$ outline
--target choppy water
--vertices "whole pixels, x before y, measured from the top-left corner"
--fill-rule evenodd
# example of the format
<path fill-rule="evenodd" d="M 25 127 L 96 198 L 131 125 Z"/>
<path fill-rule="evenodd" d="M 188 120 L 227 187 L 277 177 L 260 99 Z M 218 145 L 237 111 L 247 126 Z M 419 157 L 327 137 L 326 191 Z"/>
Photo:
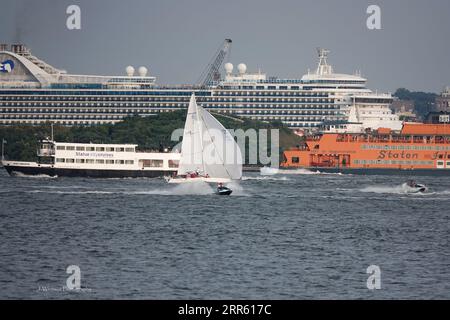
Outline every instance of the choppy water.
<path fill-rule="evenodd" d="M 450 259 L 449 236 L 450 179 L 446 177 L 421 177 L 416 180 L 430 187 L 429 194 L 406 194 L 401 186 L 405 178 L 394 176 L 363 176 L 322 174 L 300 171 L 263 177 L 258 173 L 246 173 L 241 183 L 233 185 L 234 193 L 229 197 L 214 196 L 208 185 L 197 187 L 168 185 L 161 179 L 142 179 L 10 178 L 3 170 L 0 174 L 0 298 L 62 299 L 75 298 L 189 299 L 193 298 L 228 299 L 292 299 L 327 298 L 336 299 L 359 298 L 363 299 L 386 298 L 450 298 Z M 78 265 L 81 270 L 82 292 L 63 291 L 68 275 L 65 268 L 70 265 Z M 381 270 L 381 290 L 367 290 L 366 267 L 377 264 Z"/>

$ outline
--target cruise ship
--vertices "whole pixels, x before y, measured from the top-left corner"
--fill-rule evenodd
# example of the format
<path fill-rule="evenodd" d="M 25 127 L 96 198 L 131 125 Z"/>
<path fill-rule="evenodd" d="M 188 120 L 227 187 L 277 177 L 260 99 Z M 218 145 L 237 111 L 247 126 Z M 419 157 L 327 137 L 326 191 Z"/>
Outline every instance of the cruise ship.
<path fill-rule="evenodd" d="M 57 142 L 52 139 L 46 139 L 41 141 L 40 145 L 37 151 L 37 162 L 13 161 L 7 161 L 2 159 L 1 163 L 10 175 L 15 176 L 33 176 L 40 175 L 52 177 L 63 177 L 121 178 L 130 177 L 130 178 L 145 177 L 153 178 L 174 175 L 177 171 L 181 154 L 178 152 L 144 152 L 137 149 L 138 146 L 133 144 L 102 144 Z"/>
<path fill-rule="evenodd" d="M 157 84 L 156 77 L 148 75 L 147 67 L 137 67 L 137 75 L 133 66 L 126 67 L 126 74 L 122 76 L 103 76 L 70 74 L 54 67 L 33 55 L 28 48 L 21 44 L 8 45 L 0 44 L 0 124 L 6 125 L 23 124 L 39 124 L 47 121 L 64 125 L 91 125 L 117 122 L 130 115 L 149 116 L 188 107 L 189 96 L 194 92 L 200 105 L 210 111 L 262 121 L 281 121 L 289 127 L 300 132 L 321 130 L 336 131 L 361 131 L 367 128 L 389 127 L 394 130 L 401 128 L 401 123 L 391 111 L 390 105 L 394 98 L 389 94 L 379 94 L 367 88 L 367 80 L 359 74 L 352 75 L 335 73 L 327 61 L 329 50 L 318 49 L 319 62 L 315 72 L 309 72 L 299 79 L 286 79 L 268 76 L 261 71 L 250 73 L 244 63 L 237 64 L 237 73 L 230 62 L 223 64 L 224 57 L 232 41 L 227 39 L 223 48 L 215 59 L 203 85 L 167 86 Z M 222 71 L 219 76 L 219 66 Z"/>

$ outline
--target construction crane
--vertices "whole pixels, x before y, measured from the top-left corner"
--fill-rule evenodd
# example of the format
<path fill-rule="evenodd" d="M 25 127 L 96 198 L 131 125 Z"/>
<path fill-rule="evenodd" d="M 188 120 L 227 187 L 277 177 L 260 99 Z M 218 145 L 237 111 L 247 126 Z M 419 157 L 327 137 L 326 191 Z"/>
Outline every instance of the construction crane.
<path fill-rule="evenodd" d="M 214 81 L 220 80 L 220 69 L 227 54 L 231 50 L 232 39 L 225 39 L 205 69 L 202 73 L 197 82 L 198 85 L 202 86 L 206 86 Z"/>

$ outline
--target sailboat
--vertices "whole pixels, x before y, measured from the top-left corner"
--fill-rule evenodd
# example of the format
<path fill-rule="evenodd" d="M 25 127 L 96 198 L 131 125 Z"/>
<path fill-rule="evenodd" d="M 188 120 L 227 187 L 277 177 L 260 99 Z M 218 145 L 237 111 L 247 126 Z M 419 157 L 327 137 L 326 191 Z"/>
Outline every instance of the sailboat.
<path fill-rule="evenodd" d="M 242 157 L 240 148 L 229 131 L 216 119 L 206 110 L 196 103 L 195 95 L 191 94 L 183 135 L 181 150 L 181 156 L 177 173 L 175 177 L 168 179 L 168 183 L 185 183 L 200 182 L 215 183 L 219 184 L 216 194 L 226 194 L 223 189 L 223 184 L 242 178 Z"/>

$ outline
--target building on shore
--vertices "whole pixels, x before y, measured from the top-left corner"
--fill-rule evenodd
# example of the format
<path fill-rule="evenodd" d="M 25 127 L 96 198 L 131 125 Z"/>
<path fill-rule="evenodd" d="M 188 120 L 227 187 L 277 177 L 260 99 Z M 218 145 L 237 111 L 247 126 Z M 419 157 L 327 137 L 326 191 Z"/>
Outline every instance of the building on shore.
<path fill-rule="evenodd" d="M 440 111 L 438 112 L 431 112 L 426 115 L 424 121 L 424 123 L 433 124 L 446 124 L 450 123 L 450 111 Z"/>
<path fill-rule="evenodd" d="M 440 111 L 449 112 L 450 110 L 450 87 L 446 87 L 444 91 L 441 94 L 441 95 L 436 98 L 436 111 Z"/>
<path fill-rule="evenodd" d="M 401 120 L 409 122 L 413 122 L 418 120 L 418 117 L 415 111 L 415 105 L 413 100 L 403 100 L 396 98 L 394 98 L 391 108 L 393 111 L 399 118 Z"/>

